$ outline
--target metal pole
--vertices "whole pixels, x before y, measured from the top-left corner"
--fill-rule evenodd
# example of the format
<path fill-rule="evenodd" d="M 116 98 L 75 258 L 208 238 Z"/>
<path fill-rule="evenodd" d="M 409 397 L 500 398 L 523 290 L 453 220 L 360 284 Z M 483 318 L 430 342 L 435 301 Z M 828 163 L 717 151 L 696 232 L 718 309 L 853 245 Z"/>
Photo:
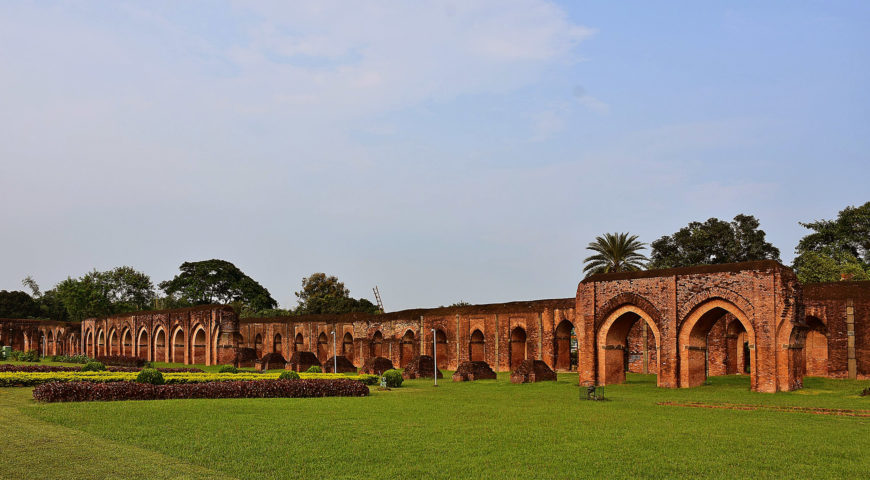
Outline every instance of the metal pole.
<path fill-rule="evenodd" d="M 338 373 L 337 370 L 337 360 L 336 339 L 336 334 L 335 330 L 332 331 L 333 341 L 333 350 L 334 356 L 333 354 L 334 362 L 334 369 L 333 373 Z"/>
<path fill-rule="evenodd" d="M 433 335 L 433 346 L 434 370 L 433 374 L 434 378 L 434 386 L 438 387 L 437 386 L 437 375 L 438 371 L 437 364 L 437 338 L 436 331 L 433 327 L 432 331 Z"/>

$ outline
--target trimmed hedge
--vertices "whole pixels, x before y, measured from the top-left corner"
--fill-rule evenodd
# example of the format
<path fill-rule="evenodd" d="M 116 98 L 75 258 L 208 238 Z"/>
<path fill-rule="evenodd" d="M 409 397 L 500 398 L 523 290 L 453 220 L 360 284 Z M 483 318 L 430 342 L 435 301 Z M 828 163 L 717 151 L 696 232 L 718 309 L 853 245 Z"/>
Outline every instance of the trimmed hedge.
<path fill-rule="evenodd" d="M 353 397 L 360 397 L 369 395 L 369 388 L 358 381 L 346 379 L 320 380 L 287 380 L 213 382 L 200 384 L 168 385 L 153 385 L 141 383 L 120 382 L 116 383 L 97 383 L 83 382 L 71 383 L 53 382 L 37 386 L 33 391 L 33 399 L 44 402 L 105 401 L 132 400 L 188 399 L 201 398 L 303 398 L 336 396 Z"/>
<path fill-rule="evenodd" d="M 145 367 L 148 363 L 146 360 L 136 357 L 116 355 L 112 355 L 108 356 L 99 356 L 94 359 L 106 365 L 124 367 L 132 367 L 141 368 Z"/>
<path fill-rule="evenodd" d="M 90 372 L 107 371 L 105 366 L 102 362 L 92 361 L 94 362 L 89 362 L 80 368 L 80 372 Z"/>
<path fill-rule="evenodd" d="M 138 383 L 142 383 L 154 385 L 163 385 L 165 382 L 163 375 L 155 369 L 143 369 L 137 376 L 135 381 Z"/>
<path fill-rule="evenodd" d="M 46 383 L 57 382 L 93 382 L 97 383 L 120 382 L 132 382 L 137 378 L 137 373 L 123 372 L 110 372 L 106 371 L 90 372 L 0 372 L 0 387 L 25 386 L 34 386 Z M 279 378 L 279 373 L 264 373 L 240 372 L 239 374 L 201 373 L 165 373 L 164 378 L 166 384 L 177 384 L 240 381 L 260 381 L 275 380 Z M 300 373 L 300 379 L 345 379 L 360 382 L 366 385 L 378 385 L 379 376 L 368 375 L 316 374 Z"/>
<path fill-rule="evenodd" d="M 220 367 L 219 372 L 220 373 L 232 373 L 234 374 L 239 373 L 239 369 L 236 367 L 232 365 L 225 365 Z"/>
<path fill-rule="evenodd" d="M 383 375 L 385 379 L 387 388 L 400 388 L 403 382 L 402 372 L 396 369 L 386 370 Z"/>
<path fill-rule="evenodd" d="M 71 366 L 24 365 L 0 364 L 0 373 L 5 372 L 40 372 L 44 373 L 51 372 L 81 372 L 83 367 Z M 156 368 L 162 373 L 204 373 L 203 369 L 195 368 Z M 130 367 L 114 367 L 110 366 L 105 369 L 111 372 L 125 372 L 138 373 L 141 369 Z"/>

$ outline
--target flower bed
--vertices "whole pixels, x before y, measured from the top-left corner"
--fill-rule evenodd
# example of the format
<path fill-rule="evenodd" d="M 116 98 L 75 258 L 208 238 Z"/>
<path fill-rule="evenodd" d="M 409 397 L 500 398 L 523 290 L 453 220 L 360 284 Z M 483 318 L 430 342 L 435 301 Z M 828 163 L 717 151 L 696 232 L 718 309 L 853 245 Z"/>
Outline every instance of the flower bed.
<path fill-rule="evenodd" d="M 300 380 L 235 381 L 172 385 L 156 385 L 128 382 L 104 383 L 78 382 L 74 383 L 54 382 L 41 385 L 34 389 L 32 398 L 44 402 L 104 401 L 212 398 L 300 398 L 342 396 L 353 396 L 360 397 L 369 395 L 369 388 L 358 381 L 347 379 L 309 379 Z"/>
<path fill-rule="evenodd" d="M 66 372 L 0 372 L 0 387 L 25 386 L 33 386 L 53 382 L 93 382 L 97 383 L 120 382 L 132 382 L 137 377 L 137 372 L 118 372 L 102 371 L 94 372 L 68 371 Z M 242 372 L 237 374 L 227 373 L 165 373 L 164 377 L 166 384 L 178 384 L 241 381 L 277 380 L 280 373 L 262 373 Z M 300 373 L 301 379 L 344 379 L 356 381 L 368 385 L 378 384 L 378 376 L 368 375 L 317 374 Z"/>

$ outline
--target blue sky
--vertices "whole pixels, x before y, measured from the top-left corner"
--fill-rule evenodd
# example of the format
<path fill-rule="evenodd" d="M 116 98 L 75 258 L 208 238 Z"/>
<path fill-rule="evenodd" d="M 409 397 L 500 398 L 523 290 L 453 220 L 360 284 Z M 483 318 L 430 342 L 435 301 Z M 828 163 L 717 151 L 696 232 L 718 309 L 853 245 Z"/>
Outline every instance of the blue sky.
<path fill-rule="evenodd" d="M 150 274 L 156 282 L 173 277 L 183 260 L 229 259 L 269 289 L 284 307 L 292 305 L 302 277 L 318 270 L 340 276 L 355 295 L 371 298 L 371 286 L 379 285 L 387 309 L 573 296 L 587 244 L 602 232 L 631 231 L 648 243 L 693 221 L 753 213 L 788 264 L 804 230 L 797 222 L 834 217 L 843 207 L 868 202 L 870 6 L 867 2 L 510 2 L 98 2 L 3 2 L 0 6 L 0 166 L 0 289 L 19 289 L 22 277 L 32 274 L 45 289 L 68 276 L 126 264 Z"/>

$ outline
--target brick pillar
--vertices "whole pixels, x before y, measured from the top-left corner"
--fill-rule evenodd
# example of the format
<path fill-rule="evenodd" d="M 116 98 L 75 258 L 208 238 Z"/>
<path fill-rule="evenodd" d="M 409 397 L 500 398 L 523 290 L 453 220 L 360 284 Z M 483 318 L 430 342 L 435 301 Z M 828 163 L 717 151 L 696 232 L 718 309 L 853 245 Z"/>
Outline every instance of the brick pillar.
<path fill-rule="evenodd" d="M 856 355 L 855 332 L 854 304 L 852 299 L 847 299 L 846 304 L 846 316 L 847 338 L 847 363 L 848 379 L 857 379 L 857 362 Z"/>

